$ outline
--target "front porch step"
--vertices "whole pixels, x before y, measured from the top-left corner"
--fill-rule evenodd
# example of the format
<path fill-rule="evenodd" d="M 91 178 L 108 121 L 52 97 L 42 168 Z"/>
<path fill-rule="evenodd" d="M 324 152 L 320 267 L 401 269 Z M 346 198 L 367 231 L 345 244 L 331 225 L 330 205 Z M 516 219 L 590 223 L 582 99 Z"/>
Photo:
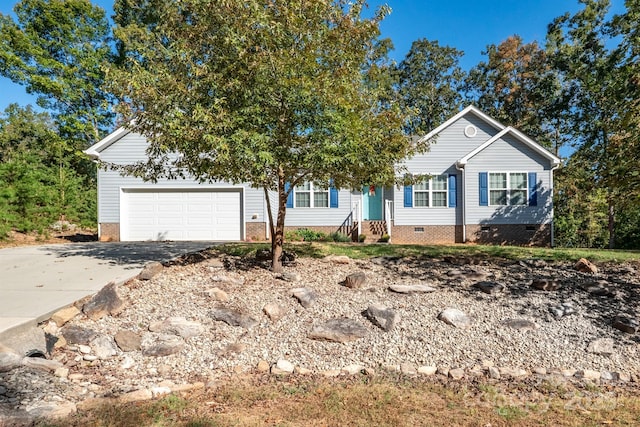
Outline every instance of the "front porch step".
<path fill-rule="evenodd" d="M 366 236 L 365 243 L 374 243 L 379 241 L 382 235 L 386 234 L 386 221 L 382 220 L 364 220 L 362 223 L 362 229 L 361 233 Z"/>

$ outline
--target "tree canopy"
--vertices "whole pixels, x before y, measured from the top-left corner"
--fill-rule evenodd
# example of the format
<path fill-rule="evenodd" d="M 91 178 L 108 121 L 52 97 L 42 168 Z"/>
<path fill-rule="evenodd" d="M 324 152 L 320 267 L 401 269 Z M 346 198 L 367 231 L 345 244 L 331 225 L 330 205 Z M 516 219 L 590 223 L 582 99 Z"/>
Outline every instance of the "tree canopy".
<path fill-rule="evenodd" d="M 120 112 L 135 128 L 150 138 L 149 161 L 127 168 L 127 172 L 152 180 L 160 176 L 175 177 L 189 175 L 201 181 L 227 180 L 235 183 L 248 182 L 254 187 L 278 191 L 277 218 L 272 224 L 273 267 L 278 270 L 283 237 L 286 200 L 293 187 L 307 181 L 326 187 L 358 188 L 365 184 L 390 184 L 395 180 L 397 163 L 415 149 L 402 132 L 403 115 L 391 89 L 390 67 L 386 59 L 388 44 L 379 40 L 379 22 L 389 10 L 385 6 L 368 18 L 363 17 L 365 1 L 327 0 L 315 1 L 295 0 L 284 2 L 269 0 L 227 1 L 212 7 L 206 1 L 186 0 L 155 5 L 148 2 L 115 9 L 146 16 L 157 16 L 158 22 L 139 22 L 117 15 L 115 34 L 122 48 L 122 63 L 110 71 L 113 81 L 112 87 L 121 99 Z"/>

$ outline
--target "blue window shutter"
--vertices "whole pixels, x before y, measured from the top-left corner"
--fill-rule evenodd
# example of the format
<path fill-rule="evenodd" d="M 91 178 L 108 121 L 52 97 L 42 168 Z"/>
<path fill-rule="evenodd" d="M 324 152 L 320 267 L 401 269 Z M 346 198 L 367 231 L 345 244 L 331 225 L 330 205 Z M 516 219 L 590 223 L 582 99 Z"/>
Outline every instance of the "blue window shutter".
<path fill-rule="evenodd" d="M 294 193 L 292 190 L 287 197 L 286 208 L 293 208 Z M 285 184 L 284 188 L 285 192 L 289 191 L 290 185 L 289 183 L 285 183 Z"/>
<path fill-rule="evenodd" d="M 450 174 L 448 178 L 448 187 L 449 207 L 454 209 L 457 205 L 457 175 L 455 174 Z"/>
<path fill-rule="evenodd" d="M 329 202 L 329 207 L 332 208 L 338 208 L 338 190 L 334 187 L 330 187 Z"/>
<path fill-rule="evenodd" d="M 479 172 L 479 206 L 488 206 L 488 172 Z"/>
<path fill-rule="evenodd" d="M 529 197 L 529 198 L 528 202 L 529 206 L 537 206 L 537 173 L 533 172 L 529 172 L 528 175 Z"/>
<path fill-rule="evenodd" d="M 413 205 L 413 190 L 411 185 L 408 185 L 404 187 L 404 207 L 412 207 Z"/>

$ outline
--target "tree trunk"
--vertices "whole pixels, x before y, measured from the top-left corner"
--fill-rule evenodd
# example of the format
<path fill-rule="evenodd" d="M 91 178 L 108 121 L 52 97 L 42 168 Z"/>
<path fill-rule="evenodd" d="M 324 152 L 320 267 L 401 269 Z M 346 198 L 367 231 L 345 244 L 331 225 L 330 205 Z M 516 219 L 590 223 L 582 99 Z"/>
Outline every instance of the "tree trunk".
<path fill-rule="evenodd" d="M 614 249 L 615 245 L 615 212 L 613 200 L 610 196 L 608 203 L 608 228 L 609 240 L 608 245 L 609 249 Z"/>
<path fill-rule="evenodd" d="M 272 235 L 272 271 L 278 273 L 282 272 L 283 268 L 281 258 L 283 249 L 284 237 L 284 227 L 286 211 L 286 203 L 288 194 L 285 191 L 284 174 L 280 174 L 278 181 L 278 210 L 276 223 L 274 232 Z"/>

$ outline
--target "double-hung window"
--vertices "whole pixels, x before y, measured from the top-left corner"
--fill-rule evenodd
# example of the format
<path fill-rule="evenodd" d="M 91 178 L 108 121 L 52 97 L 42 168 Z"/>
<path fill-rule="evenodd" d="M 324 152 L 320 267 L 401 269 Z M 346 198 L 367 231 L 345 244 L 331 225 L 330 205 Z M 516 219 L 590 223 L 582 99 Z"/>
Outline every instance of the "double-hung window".
<path fill-rule="evenodd" d="M 498 173 L 489 173 L 489 205 L 526 205 L 528 200 L 528 185 L 526 172 L 502 172 Z"/>
<path fill-rule="evenodd" d="M 305 207 L 329 207 L 329 189 L 315 186 L 310 182 L 305 182 L 294 188 L 294 194 L 295 206 L 296 208 Z"/>
<path fill-rule="evenodd" d="M 413 186 L 414 198 L 414 207 L 447 207 L 447 176 L 442 175 L 440 176 L 434 176 L 417 183 Z"/>

